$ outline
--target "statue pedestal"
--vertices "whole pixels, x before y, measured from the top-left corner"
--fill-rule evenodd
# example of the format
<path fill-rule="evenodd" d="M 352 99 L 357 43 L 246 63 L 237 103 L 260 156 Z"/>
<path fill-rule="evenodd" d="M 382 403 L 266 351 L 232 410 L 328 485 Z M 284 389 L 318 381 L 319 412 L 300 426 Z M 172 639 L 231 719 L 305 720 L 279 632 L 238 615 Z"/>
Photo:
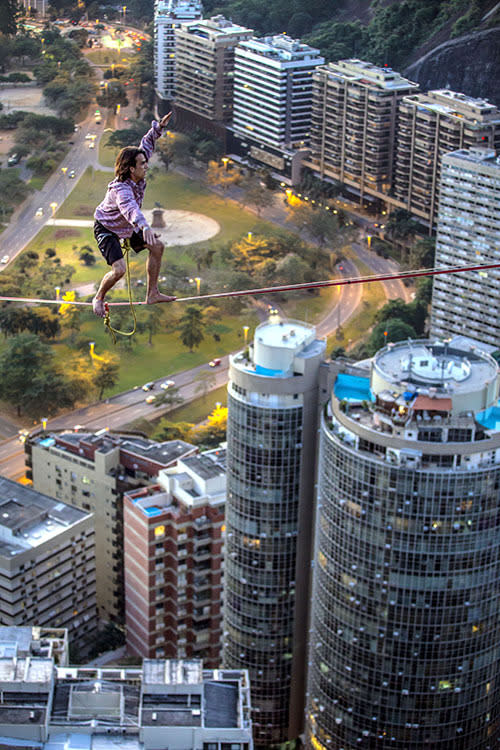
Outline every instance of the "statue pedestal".
<path fill-rule="evenodd" d="M 151 223 L 152 228 L 164 228 L 166 225 L 163 216 L 163 209 L 159 208 L 154 208 L 152 211 L 153 216 L 152 221 L 152 225 Z"/>

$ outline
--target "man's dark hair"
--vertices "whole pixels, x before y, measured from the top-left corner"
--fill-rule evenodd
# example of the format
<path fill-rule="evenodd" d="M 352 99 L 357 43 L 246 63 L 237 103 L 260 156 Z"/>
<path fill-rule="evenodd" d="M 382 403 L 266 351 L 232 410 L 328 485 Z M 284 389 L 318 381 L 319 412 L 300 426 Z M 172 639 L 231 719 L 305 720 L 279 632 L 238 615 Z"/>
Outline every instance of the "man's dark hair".
<path fill-rule="evenodd" d="M 128 146 L 121 149 L 121 150 L 117 156 L 115 163 L 115 177 L 120 181 L 124 181 L 130 177 L 130 168 L 136 166 L 136 159 L 139 154 L 142 154 L 147 160 L 147 156 L 144 150 L 137 147 Z"/>

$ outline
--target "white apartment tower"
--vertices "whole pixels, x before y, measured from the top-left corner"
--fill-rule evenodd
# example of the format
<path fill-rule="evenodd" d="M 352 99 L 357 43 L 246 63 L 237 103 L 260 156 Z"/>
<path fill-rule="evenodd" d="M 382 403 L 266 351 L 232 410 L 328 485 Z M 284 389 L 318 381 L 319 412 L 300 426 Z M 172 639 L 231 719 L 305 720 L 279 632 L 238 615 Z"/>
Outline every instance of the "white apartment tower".
<path fill-rule="evenodd" d="M 235 52 L 233 125 L 236 133 L 257 141 L 277 147 L 283 146 L 301 148 L 309 138 L 312 97 L 312 74 L 316 67 L 325 63 L 318 50 L 284 35 L 241 41 Z"/>
<path fill-rule="evenodd" d="M 250 350 L 231 356 L 228 391 L 226 537 L 223 633 L 223 664 L 230 669 L 249 669 L 254 715 L 254 740 L 256 745 L 272 745 L 296 738 L 302 730 L 305 683 L 305 666 L 309 593 L 319 370 L 326 344 L 316 338 L 315 328 L 304 323 L 271 321 L 258 326 Z"/>
<path fill-rule="evenodd" d="M 442 157 L 442 166 L 436 247 L 436 266 L 442 268 L 459 265 L 476 265 L 500 262 L 500 159 L 492 149 L 482 148 L 455 151 Z M 431 335 L 441 338 L 456 334 L 461 334 L 500 349 L 500 269 L 492 269 L 439 275 L 434 278 L 431 321 Z"/>
<path fill-rule="evenodd" d="M 154 54 L 155 88 L 158 97 L 168 105 L 175 96 L 175 31 L 181 23 L 201 19 L 202 15 L 202 5 L 201 0 L 159 0 L 155 3 L 154 22 Z"/>

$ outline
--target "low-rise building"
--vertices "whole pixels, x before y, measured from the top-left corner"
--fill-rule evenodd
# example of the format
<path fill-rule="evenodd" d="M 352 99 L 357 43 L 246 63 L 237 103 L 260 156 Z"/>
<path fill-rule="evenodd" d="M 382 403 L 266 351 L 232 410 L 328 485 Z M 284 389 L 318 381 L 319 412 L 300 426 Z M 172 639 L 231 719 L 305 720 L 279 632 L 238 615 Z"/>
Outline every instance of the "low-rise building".
<path fill-rule="evenodd" d="M 97 598 L 99 617 L 120 622 L 124 614 L 123 591 L 123 492 L 146 485 L 164 468 L 175 464 L 178 458 L 196 453 L 198 448 L 182 441 L 171 441 L 160 443 L 135 435 L 117 434 L 102 430 L 95 433 L 72 431 L 38 433 L 25 443 L 28 470 L 26 475 L 33 480 L 33 487 L 39 491 L 94 514 L 96 535 Z"/>
<path fill-rule="evenodd" d="M 67 628 L 73 643 L 82 653 L 88 648 L 97 628 L 94 518 L 90 513 L 54 499 L 0 476 L 0 624 L 6 626 L 37 625 L 43 628 Z"/>
<path fill-rule="evenodd" d="M 221 663 L 222 540 L 226 492 L 225 451 L 221 449 L 179 460 L 174 468 L 161 471 L 156 485 L 127 493 L 124 499 L 125 601 L 128 648 L 131 652 L 146 657 L 172 657 L 203 658 L 204 664 L 213 668 Z"/>

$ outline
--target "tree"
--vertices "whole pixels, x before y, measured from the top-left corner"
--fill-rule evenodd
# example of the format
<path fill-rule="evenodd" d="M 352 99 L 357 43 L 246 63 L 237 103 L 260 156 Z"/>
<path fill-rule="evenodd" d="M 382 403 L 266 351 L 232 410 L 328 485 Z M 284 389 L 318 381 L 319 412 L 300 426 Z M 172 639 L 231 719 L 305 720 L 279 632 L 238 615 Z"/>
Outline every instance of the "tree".
<path fill-rule="evenodd" d="M 195 393 L 201 393 L 203 397 L 206 397 L 207 393 L 215 386 L 216 382 L 216 374 L 212 368 L 208 370 L 200 370 L 197 374 L 195 378 L 197 382 L 195 389 Z"/>
<path fill-rule="evenodd" d="M 0 34 L 3 34 L 7 36 L 12 36 L 16 34 L 17 26 L 18 5 L 15 0 L 0 0 Z"/>
<path fill-rule="evenodd" d="M 129 122 L 129 127 L 125 129 L 119 129 L 110 134 L 108 140 L 107 145 L 112 147 L 121 148 L 135 143 L 139 143 L 148 128 L 144 122 L 140 120 L 134 120 Z"/>
<path fill-rule="evenodd" d="M 242 183 L 242 185 L 244 192 L 245 201 L 250 204 L 254 205 L 257 211 L 257 215 L 260 217 L 262 209 L 269 204 L 270 200 L 269 194 L 258 175 L 254 174 L 245 178 Z"/>
<path fill-rule="evenodd" d="M 72 362 L 61 362 L 60 369 L 50 346 L 42 342 L 39 337 L 31 333 L 23 333 L 11 339 L 0 357 L 0 398 L 16 405 L 19 417 L 23 411 L 33 418 L 39 418 L 45 414 L 54 414 L 59 408 L 72 407 L 77 399 L 81 397 L 84 389 L 83 383 L 78 370 Z"/>
<path fill-rule="evenodd" d="M 207 423 L 193 429 L 191 438 L 195 443 L 200 444 L 206 447 L 216 447 L 226 439 L 227 423 L 227 417 L 228 411 L 227 407 L 217 406 L 207 418 Z"/>
<path fill-rule="evenodd" d="M 119 104 L 124 107 L 128 105 L 128 100 L 125 87 L 123 83 L 117 79 L 111 79 L 108 83 L 105 89 L 101 89 L 100 93 L 97 95 L 96 100 L 99 106 L 113 108 Z"/>
<path fill-rule="evenodd" d="M 231 185 L 234 185 L 239 183 L 241 179 L 240 171 L 234 168 L 229 168 L 227 163 L 222 164 L 216 161 L 209 161 L 206 175 L 208 183 L 221 188 L 224 196 Z"/>
<path fill-rule="evenodd" d="M 154 404 L 155 408 L 162 406 L 168 406 L 172 407 L 179 404 L 183 403 L 184 400 L 182 396 L 180 396 L 178 387 L 171 387 L 164 391 L 155 398 Z"/>
<path fill-rule="evenodd" d="M 386 223 L 386 234 L 396 240 L 401 240 L 408 239 L 416 234 L 419 228 L 419 226 L 410 213 L 404 209 L 396 209 L 390 214 Z"/>
<path fill-rule="evenodd" d="M 98 389 L 98 401 L 102 399 L 104 391 L 115 386 L 118 381 L 119 375 L 119 362 L 116 356 L 106 352 L 105 354 L 92 360 L 93 366 L 91 377 L 93 385 Z"/>
<path fill-rule="evenodd" d="M 93 248 L 87 245 L 83 245 L 80 250 L 79 257 L 85 266 L 91 266 L 95 265 L 96 261 L 96 257 L 94 253 Z"/>
<path fill-rule="evenodd" d="M 295 224 L 298 228 L 306 231 L 318 244 L 322 249 L 326 243 L 332 243 L 338 236 L 340 231 L 338 221 L 335 215 L 321 208 L 316 209 L 307 202 L 302 202 L 297 205 L 290 206 L 287 220 Z"/>
<path fill-rule="evenodd" d="M 390 342 L 395 342 L 410 338 L 416 338 L 416 333 L 413 327 L 402 320 L 394 318 L 392 320 L 384 321 L 376 325 L 371 334 L 369 341 L 368 347 L 372 354 Z"/>
<path fill-rule="evenodd" d="M 171 164 L 175 164 L 184 165 L 189 164 L 192 160 L 193 141 L 188 135 L 180 133 L 174 133 L 168 132 L 166 137 L 159 140 L 156 145 L 156 151 L 164 166 L 168 170 Z"/>
<path fill-rule="evenodd" d="M 186 422 L 172 422 L 166 419 L 162 419 L 159 424 L 158 428 L 152 437 L 157 441 L 180 440 L 189 441 L 194 424 Z"/>
<path fill-rule="evenodd" d="M 203 329 L 205 324 L 202 311 L 199 307 L 193 306 L 188 306 L 180 321 L 180 338 L 184 346 L 188 348 L 191 353 L 193 349 L 198 347 L 204 339 Z"/>

